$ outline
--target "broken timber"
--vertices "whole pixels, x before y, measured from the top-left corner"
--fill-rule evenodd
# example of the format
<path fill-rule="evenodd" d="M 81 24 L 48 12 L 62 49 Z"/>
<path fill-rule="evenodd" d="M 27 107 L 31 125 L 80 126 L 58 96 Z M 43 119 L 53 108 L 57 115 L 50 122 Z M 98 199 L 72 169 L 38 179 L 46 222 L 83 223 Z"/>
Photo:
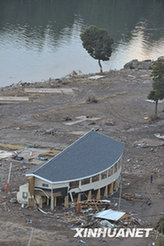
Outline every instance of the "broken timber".
<path fill-rule="evenodd" d="M 21 102 L 25 102 L 29 101 L 29 97 L 18 97 L 12 96 L 14 97 L 10 96 L 0 96 L 0 101 L 1 105 L 3 103 L 7 104 L 5 103 L 12 103 Z"/>
<path fill-rule="evenodd" d="M 26 88 L 23 90 L 27 93 L 32 93 L 47 94 L 55 94 L 53 93 L 60 94 L 74 94 L 74 90 L 77 88 Z"/>
<path fill-rule="evenodd" d="M 101 208 L 107 208 L 105 209 L 109 208 L 110 204 L 109 202 L 105 202 L 100 200 L 88 200 L 90 201 L 85 201 L 81 202 L 81 209 L 84 210 L 89 208 L 93 208 L 91 209 L 94 210 L 99 211 L 103 209 Z"/>

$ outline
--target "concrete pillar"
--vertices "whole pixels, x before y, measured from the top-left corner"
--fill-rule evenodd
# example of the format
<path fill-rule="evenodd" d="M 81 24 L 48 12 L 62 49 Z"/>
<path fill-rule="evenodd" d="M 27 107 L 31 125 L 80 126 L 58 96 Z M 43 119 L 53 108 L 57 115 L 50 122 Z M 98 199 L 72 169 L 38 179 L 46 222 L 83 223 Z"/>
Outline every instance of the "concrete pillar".
<path fill-rule="evenodd" d="M 107 197 L 108 195 L 108 186 L 106 186 L 104 192 L 104 197 Z"/>
<path fill-rule="evenodd" d="M 54 205 L 56 208 L 57 201 L 57 197 L 54 197 Z"/>
<path fill-rule="evenodd" d="M 100 189 L 98 189 L 97 192 L 96 196 L 96 200 L 100 200 Z"/>
<path fill-rule="evenodd" d="M 51 211 L 55 210 L 54 209 L 54 200 L 53 189 L 51 189 Z"/>
<path fill-rule="evenodd" d="M 106 192 L 108 198 L 109 189 L 109 186 L 107 184 L 106 188 Z"/>
<path fill-rule="evenodd" d="M 92 193 L 91 189 L 89 192 L 88 190 L 88 194 L 87 199 L 88 201 L 91 200 Z"/>
<path fill-rule="evenodd" d="M 115 181 L 114 184 L 113 190 L 116 191 L 117 189 L 117 181 Z"/>
<path fill-rule="evenodd" d="M 112 184 L 111 182 L 110 187 L 109 193 L 112 194 L 113 194 L 113 182 Z"/>
<path fill-rule="evenodd" d="M 121 156 L 120 162 L 121 170 L 122 168 L 122 158 Z"/>
<path fill-rule="evenodd" d="M 81 201 L 81 193 L 78 193 L 77 203 L 80 203 Z"/>
<path fill-rule="evenodd" d="M 68 208 L 68 195 L 64 197 L 64 207 L 67 208 Z"/>
<path fill-rule="evenodd" d="M 49 206 L 49 200 L 51 199 L 47 198 L 47 206 Z"/>

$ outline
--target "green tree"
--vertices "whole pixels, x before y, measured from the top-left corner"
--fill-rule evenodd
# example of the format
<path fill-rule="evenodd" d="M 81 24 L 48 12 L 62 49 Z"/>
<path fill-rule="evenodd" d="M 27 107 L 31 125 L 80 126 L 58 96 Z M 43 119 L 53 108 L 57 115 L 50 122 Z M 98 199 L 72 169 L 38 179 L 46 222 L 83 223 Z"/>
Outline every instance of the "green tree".
<path fill-rule="evenodd" d="M 80 36 L 82 41 L 83 46 L 91 56 L 92 57 L 97 60 L 100 68 L 100 72 L 104 72 L 103 71 L 101 63 L 101 59 L 103 61 L 105 61 L 109 60 L 110 57 L 112 52 L 112 47 L 113 41 L 106 30 L 97 28 L 98 27 L 93 26 L 89 26 L 82 32 Z"/>
<path fill-rule="evenodd" d="M 164 235 L 164 216 L 161 216 L 157 223 L 156 224 L 154 228 L 155 229 L 159 231 L 160 233 Z"/>
<path fill-rule="evenodd" d="M 158 105 L 158 101 L 164 99 L 164 63 L 160 62 L 155 62 L 153 68 L 152 74 L 151 75 L 153 79 L 152 88 L 154 88 L 150 92 L 148 96 L 148 99 L 155 101 L 155 116 L 157 116 Z"/>
<path fill-rule="evenodd" d="M 159 231 L 160 235 L 158 237 L 156 244 L 158 246 L 163 246 L 164 244 L 164 216 L 161 216 L 157 223 L 156 224 L 154 228 L 155 229 Z"/>
<path fill-rule="evenodd" d="M 157 239 L 156 246 L 164 246 L 164 236 L 160 235 L 159 235 Z"/>

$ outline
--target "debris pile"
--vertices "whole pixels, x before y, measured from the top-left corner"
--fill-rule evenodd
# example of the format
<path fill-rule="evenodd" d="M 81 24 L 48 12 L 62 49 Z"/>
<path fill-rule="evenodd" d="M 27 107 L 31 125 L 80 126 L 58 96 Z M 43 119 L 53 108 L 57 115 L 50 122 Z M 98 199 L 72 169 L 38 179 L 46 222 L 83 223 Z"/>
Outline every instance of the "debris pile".
<path fill-rule="evenodd" d="M 54 149 L 50 149 L 49 151 L 41 153 L 42 154 L 39 154 L 38 158 L 41 159 L 43 158 L 41 157 L 53 157 L 60 153 L 60 151 Z"/>
<path fill-rule="evenodd" d="M 81 202 L 81 209 L 84 210 L 92 209 L 94 211 L 100 211 L 100 210 L 109 208 L 111 205 L 110 201 L 106 200 L 88 200 L 90 201 L 85 201 Z"/>
<path fill-rule="evenodd" d="M 135 200 L 135 196 L 132 194 L 123 193 L 122 195 L 122 199 L 123 198 L 130 201 L 134 201 Z"/>
<path fill-rule="evenodd" d="M 49 135 L 56 136 L 57 134 L 56 130 L 52 128 L 50 129 L 45 130 L 43 129 L 38 129 L 33 131 L 34 134 L 39 135 Z"/>

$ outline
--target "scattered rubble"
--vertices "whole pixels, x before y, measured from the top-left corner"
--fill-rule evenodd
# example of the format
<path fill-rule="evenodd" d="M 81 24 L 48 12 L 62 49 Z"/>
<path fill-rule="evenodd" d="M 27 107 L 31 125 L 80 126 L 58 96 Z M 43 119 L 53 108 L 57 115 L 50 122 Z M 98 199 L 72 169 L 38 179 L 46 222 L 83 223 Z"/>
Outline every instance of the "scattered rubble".
<path fill-rule="evenodd" d="M 77 120 L 76 121 L 72 121 L 64 122 L 65 125 L 70 126 L 80 123 L 86 121 L 96 121 L 101 119 L 102 118 L 98 117 L 84 116 L 83 115 L 81 116 L 76 117 Z"/>
<path fill-rule="evenodd" d="M 81 209 L 83 212 L 85 211 L 89 212 L 87 211 L 99 211 L 103 209 L 103 208 L 105 209 L 109 208 L 111 204 L 109 200 L 91 200 L 87 201 L 83 201 L 79 204 L 81 204 Z"/>
<path fill-rule="evenodd" d="M 95 96 L 91 95 L 90 94 L 86 100 L 86 103 L 97 103 L 98 101 Z"/>
<path fill-rule="evenodd" d="M 53 157 L 60 153 L 60 151 L 53 149 L 48 150 L 50 151 L 44 152 L 40 154 L 39 155 L 38 157 L 40 158 L 38 159 L 42 159 L 42 157 Z"/>
<path fill-rule="evenodd" d="M 142 139 L 138 141 L 135 142 L 134 145 L 135 146 L 143 148 L 154 147 L 163 146 L 164 144 L 164 143 L 159 140 L 156 140 L 144 138 L 145 139 Z"/>
<path fill-rule="evenodd" d="M 53 235 L 60 230 L 64 234 L 66 229 L 76 227 L 98 227 L 109 226 L 109 223 L 119 227 L 141 227 L 152 226 L 156 217 L 163 213 L 162 200 L 163 193 L 162 182 L 163 167 L 162 164 L 162 148 L 151 147 L 147 149 L 135 147 L 152 146 L 149 141 L 161 143 L 157 147 L 163 145 L 163 139 L 157 137 L 162 137 L 163 118 L 162 103 L 159 104 L 160 119 L 154 122 L 150 125 L 143 122 L 143 118 L 151 112 L 151 103 L 143 103 L 150 89 L 151 85 L 150 70 L 130 70 L 112 71 L 105 74 L 105 79 L 94 81 L 88 79 L 88 75 L 81 77 L 68 79 L 54 80 L 44 83 L 22 83 L 0 90 L 1 96 L 25 96 L 24 87 L 37 88 L 41 87 L 49 88 L 62 86 L 78 87 L 78 96 L 72 97 L 59 95 L 37 95 L 37 102 L 31 101 L 28 103 L 20 103 L 16 105 L 1 105 L 2 109 L 0 113 L 1 135 L 1 142 L 6 144 L 0 144 L 0 149 L 7 151 L 11 151 L 18 150 L 18 155 L 24 157 L 27 165 L 23 165 L 19 162 L 13 161 L 13 166 L 11 178 L 11 185 L 7 194 L 5 188 L 9 166 L 9 159 L 5 158 L 0 160 L 0 165 L 1 169 L 0 176 L 1 187 L 0 202 L 1 224 L 6 226 L 4 231 L 2 226 L 1 234 L 5 239 L 9 235 L 8 230 L 11 226 L 8 222 L 18 225 L 23 228 L 26 222 L 31 220 L 34 227 L 40 228 L 40 236 L 43 232 L 47 241 L 49 231 L 53 231 Z M 57 208 L 53 213 L 44 214 L 37 210 L 24 206 L 23 211 L 17 203 L 11 203 L 10 199 L 15 197 L 13 191 L 17 191 L 20 184 L 24 183 L 24 173 L 30 168 L 52 157 L 40 156 L 41 153 L 48 152 L 52 147 L 55 151 L 59 145 L 64 147 L 72 142 L 76 137 L 75 135 L 82 134 L 93 127 L 88 125 L 89 122 L 97 122 L 96 128 L 103 127 L 103 132 L 116 138 L 125 140 L 127 148 L 127 152 L 123 161 L 123 175 L 125 179 L 123 183 L 123 192 L 131 195 L 135 202 L 121 198 L 121 207 L 125 212 L 131 213 L 129 217 L 116 223 L 105 220 L 94 218 L 94 214 L 107 208 L 103 207 L 99 210 L 88 207 L 88 211 L 80 213 L 72 212 L 76 208 L 70 208 L 69 211 Z M 100 103 L 94 104 L 85 104 L 85 100 L 90 87 L 92 87 L 92 92 Z M 76 115 L 85 115 L 84 123 L 76 123 L 69 126 L 62 123 L 70 123 L 76 121 Z M 118 197 L 113 196 L 108 208 L 117 209 L 114 205 L 118 206 Z M 38 119 L 33 116 L 37 113 L 42 113 L 46 115 L 42 119 Z M 31 162 L 27 162 L 30 157 L 29 150 L 33 151 L 34 158 Z M 153 185 L 150 184 L 150 171 L 154 176 Z M 56 131 L 57 135 L 52 138 L 52 130 Z M 96 121 L 92 115 L 102 120 Z M 142 110 L 142 107 L 146 107 L 146 112 Z M 126 129 L 127 125 L 130 127 L 131 131 Z M 161 135 L 154 136 L 154 132 Z M 29 230 L 25 229 L 26 230 L 29 238 Z M 15 229 L 12 237 L 15 238 Z M 140 85 L 134 82 L 140 81 Z M 143 222 L 138 218 L 144 218 Z M 148 83 L 144 84 L 145 78 Z M 148 195 L 152 199 L 147 199 Z M 6 143 L 12 143 L 12 146 Z M 32 225 L 29 222 L 28 227 Z M 47 212 L 46 208 L 42 209 Z M 142 140 L 146 139 L 146 143 Z"/>
<path fill-rule="evenodd" d="M 106 119 L 108 120 L 104 120 L 103 119 L 102 124 L 105 124 L 107 126 L 113 126 L 117 123 L 115 121 L 111 119 Z"/>
<path fill-rule="evenodd" d="M 11 152 L 0 150 L 0 159 L 5 159 L 3 158 L 11 157 L 12 153 L 13 152 Z"/>
<path fill-rule="evenodd" d="M 159 133 L 153 135 L 159 139 L 164 140 L 164 135 L 160 135 Z"/>

